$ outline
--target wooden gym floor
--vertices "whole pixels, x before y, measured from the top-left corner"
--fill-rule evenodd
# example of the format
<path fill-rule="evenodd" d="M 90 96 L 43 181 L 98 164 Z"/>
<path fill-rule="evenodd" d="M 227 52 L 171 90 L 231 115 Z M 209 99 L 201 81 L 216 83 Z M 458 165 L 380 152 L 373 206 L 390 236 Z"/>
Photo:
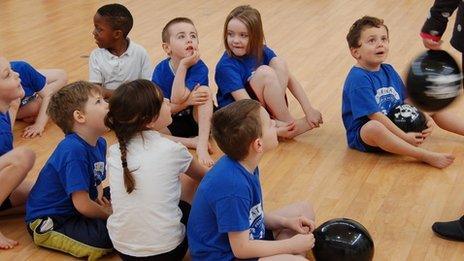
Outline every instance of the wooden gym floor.
<path fill-rule="evenodd" d="M 376 16 L 384 19 L 391 33 L 389 62 L 403 75 L 409 61 L 423 49 L 418 34 L 433 0 L 359 0 L 231 1 L 160 1 L 122 1 L 134 15 L 135 23 L 130 38 L 148 50 L 154 64 L 165 56 L 161 48 L 160 32 L 165 23 L 176 16 L 186 16 L 193 19 L 199 32 L 201 57 L 209 67 L 211 88 L 216 89 L 214 81 L 214 67 L 223 51 L 222 30 L 226 15 L 237 5 L 249 3 L 261 11 L 267 44 L 286 60 L 291 70 L 304 87 L 313 105 L 323 113 L 324 123 L 322 127 L 300 136 L 291 141 L 281 143 L 276 150 L 266 155 L 260 165 L 265 207 L 269 211 L 295 201 L 309 201 L 315 206 L 318 224 L 335 217 L 348 217 L 359 221 L 369 230 L 375 242 L 375 260 L 464 260 L 464 244 L 446 241 L 434 236 L 430 228 L 433 221 L 454 219 L 464 214 L 464 138 L 437 129 L 422 147 L 436 151 L 453 153 L 456 157 L 455 163 L 444 170 L 439 170 L 406 157 L 360 153 L 347 148 L 341 117 L 341 95 L 343 82 L 354 61 L 349 53 L 345 39 L 349 27 L 356 19 L 364 15 Z M 88 54 L 96 46 L 92 35 L 93 25 L 92 18 L 96 10 L 109 1 L 62 1 L 2 0 L 0 4 L 0 54 L 10 60 L 25 59 L 38 68 L 64 68 L 68 73 L 70 82 L 88 77 Z M 7 236 L 19 240 L 20 245 L 11 250 L 0 251 L 0 260 L 68 260 L 72 258 L 57 252 L 36 248 L 26 231 L 22 216 L 0 218 L 0 229 Z M 43 137 L 27 140 L 20 137 L 24 124 L 20 122 L 15 125 L 15 146 L 26 146 L 37 152 L 37 161 L 27 180 L 35 181 L 39 171 L 63 135 L 53 123 L 49 122 Z M 448 29 L 443 46 L 457 58 L 461 57 L 448 43 L 452 29 Z M 452 109 L 458 117 L 464 119 L 463 102 L 459 100 Z M 290 99 L 291 111 L 298 116 L 303 115 L 295 100 Z M 114 143 L 114 136 L 107 134 L 109 144 Z M 113 255 L 104 259 L 119 260 Z"/>

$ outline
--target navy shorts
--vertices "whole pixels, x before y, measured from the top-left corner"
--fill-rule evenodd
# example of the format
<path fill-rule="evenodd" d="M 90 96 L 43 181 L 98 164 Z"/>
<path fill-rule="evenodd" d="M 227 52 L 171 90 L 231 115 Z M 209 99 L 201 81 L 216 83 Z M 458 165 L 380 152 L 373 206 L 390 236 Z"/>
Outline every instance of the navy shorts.
<path fill-rule="evenodd" d="M 172 115 L 172 123 L 167 127 L 173 136 L 180 137 L 186 137 L 186 138 L 198 136 L 198 125 L 194 118 L 193 113 L 193 106 L 189 106 L 189 107 L 177 113 Z"/>
<path fill-rule="evenodd" d="M 362 140 L 360 132 L 362 128 L 358 128 L 360 129 L 356 132 L 356 144 L 350 144 L 350 147 L 357 150 L 364 152 L 373 153 L 384 152 L 386 152 L 379 147 L 377 147 L 371 146 L 367 144 Z"/>

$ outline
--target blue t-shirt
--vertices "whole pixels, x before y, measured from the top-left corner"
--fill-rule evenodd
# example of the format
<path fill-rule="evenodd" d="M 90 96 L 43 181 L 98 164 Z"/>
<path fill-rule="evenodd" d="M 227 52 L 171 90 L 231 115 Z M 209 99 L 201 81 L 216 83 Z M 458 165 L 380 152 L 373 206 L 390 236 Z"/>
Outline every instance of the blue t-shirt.
<path fill-rule="evenodd" d="M 0 156 L 1 156 L 13 149 L 13 136 L 11 122 L 10 118 L 9 111 L 5 111 L 7 112 L 5 113 L 0 112 Z"/>
<path fill-rule="evenodd" d="M 378 112 L 382 112 L 383 114 L 387 114 L 394 108 L 399 105 L 403 104 L 406 97 L 404 85 L 401 78 L 391 65 L 387 64 L 381 64 L 379 71 L 369 71 L 359 67 L 353 67 L 350 71 L 347 77 L 343 88 L 342 109 L 342 116 L 344 125 L 346 130 L 346 134 L 349 147 L 363 151 L 366 151 L 359 135 L 360 130 L 363 125 L 369 121 L 368 115 Z"/>
<path fill-rule="evenodd" d="M 21 85 L 25 91 L 25 95 L 21 101 L 21 105 L 24 105 L 28 99 L 30 97 L 36 93 L 41 91 L 46 84 L 46 77 L 41 74 L 28 63 L 24 61 L 12 61 L 10 63 L 12 70 L 18 73 L 21 81 Z"/>
<path fill-rule="evenodd" d="M 270 61 L 277 55 L 271 49 L 264 45 L 262 63 L 257 64 L 256 58 L 248 55 L 240 58 L 229 56 L 226 51 L 224 53 L 216 66 L 215 80 L 218 87 L 217 98 L 219 109 L 235 101 L 231 93 L 240 89 L 244 89 L 252 73 L 261 65 L 269 65 Z"/>
<path fill-rule="evenodd" d="M 98 195 L 97 187 L 106 177 L 105 171 L 106 155 L 106 142 L 104 138 L 100 137 L 97 141 L 96 146 L 92 146 L 76 134 L 72 133 L 67 135 L 59 144 L 42 169 L 34 186 L 31 191 L 26 204 L 26 222 L 30 222 L 38 218 L 49 216 L 71 216 L 78 215 L 78 211 L 74 207 L 71 196 L 72 193 L 78 191 L 88 191 L 90 199 L 95 200 Z"/>
<path fill-rule="evenodd" d="M 228 232 L 249 230 L 249 239 L 260 239 L 264 238 L 265 230 L 261 188 L 259 178 L 259 171 L 257 167 L 253 173 L 249 173 L 241 164 L 225 155 L 213 167 L 202 180 L 197 190 L 192 206 L 187 227 L 187 231 L 190 251 L 193 260 L 200 260 L 202 261 L 233 260 L 234 256 L 229 241 Z"/>
<path fill-rule="evenodd" d="M 172 86 L 174 81 L 175 73 L 172 69 L 170 65 L 170 58 L 167 58 L 159 63 L 155 68 L 153 72 L 152 78 L 152 82 L 159 86 L 163 92 L 165 98 L 171 99 Z M 191 92 L 198 83 L 201 86 L 209 86 L 208 73 L 208 69 L 205 63 L 200 59 L 197 63 L 188 68 L 185 79 L 185 85 Z"/>

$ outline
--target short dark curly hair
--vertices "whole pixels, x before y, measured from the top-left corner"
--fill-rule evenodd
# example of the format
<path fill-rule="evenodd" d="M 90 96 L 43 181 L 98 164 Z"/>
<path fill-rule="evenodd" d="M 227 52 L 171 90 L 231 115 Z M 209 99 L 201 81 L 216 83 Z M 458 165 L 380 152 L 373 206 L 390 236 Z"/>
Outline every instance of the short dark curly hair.
<path fill-rule="evenodd" d="M 369 16 L 365 16 L 355 21 L 355 23 L 351 26 L 346 38 L 349 48 L 358 48 L 360 47 L 360 43 L 359 43 L 361 36 L 362 31 L 368 28 L 376 27 L 379 28 L 382 26 L 386 29 L 388 36 L 388 27 L 384 24 L 384 20 L 374 17 Z"/>
<path fill-rule="evenodd" d="M 109 4 L 101 7 L 96 11 L 100 16 L 105 17 L 108 21 L 113 30 L 120 30 L 123 32 L 124 38 L 126 38 L 133 26 L 133 18 L 129 10 L 124 6 L 120 4 Z"/>

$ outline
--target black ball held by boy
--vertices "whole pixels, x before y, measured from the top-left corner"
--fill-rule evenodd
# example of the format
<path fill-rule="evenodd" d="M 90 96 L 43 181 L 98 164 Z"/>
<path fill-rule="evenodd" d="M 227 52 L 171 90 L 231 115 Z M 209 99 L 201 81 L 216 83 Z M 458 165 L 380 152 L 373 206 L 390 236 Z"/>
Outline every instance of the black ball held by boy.
<path fill-rule="evenodd" d="M 398 127 L 405 132 L 421 132 L 427 128 L 427 120 L 423 112 L 422 112 L 415 107 L 411 105 L 407 104 L 403 104 L 396 107 L 389 112 L 388 116 L 391 121 Z"/>

